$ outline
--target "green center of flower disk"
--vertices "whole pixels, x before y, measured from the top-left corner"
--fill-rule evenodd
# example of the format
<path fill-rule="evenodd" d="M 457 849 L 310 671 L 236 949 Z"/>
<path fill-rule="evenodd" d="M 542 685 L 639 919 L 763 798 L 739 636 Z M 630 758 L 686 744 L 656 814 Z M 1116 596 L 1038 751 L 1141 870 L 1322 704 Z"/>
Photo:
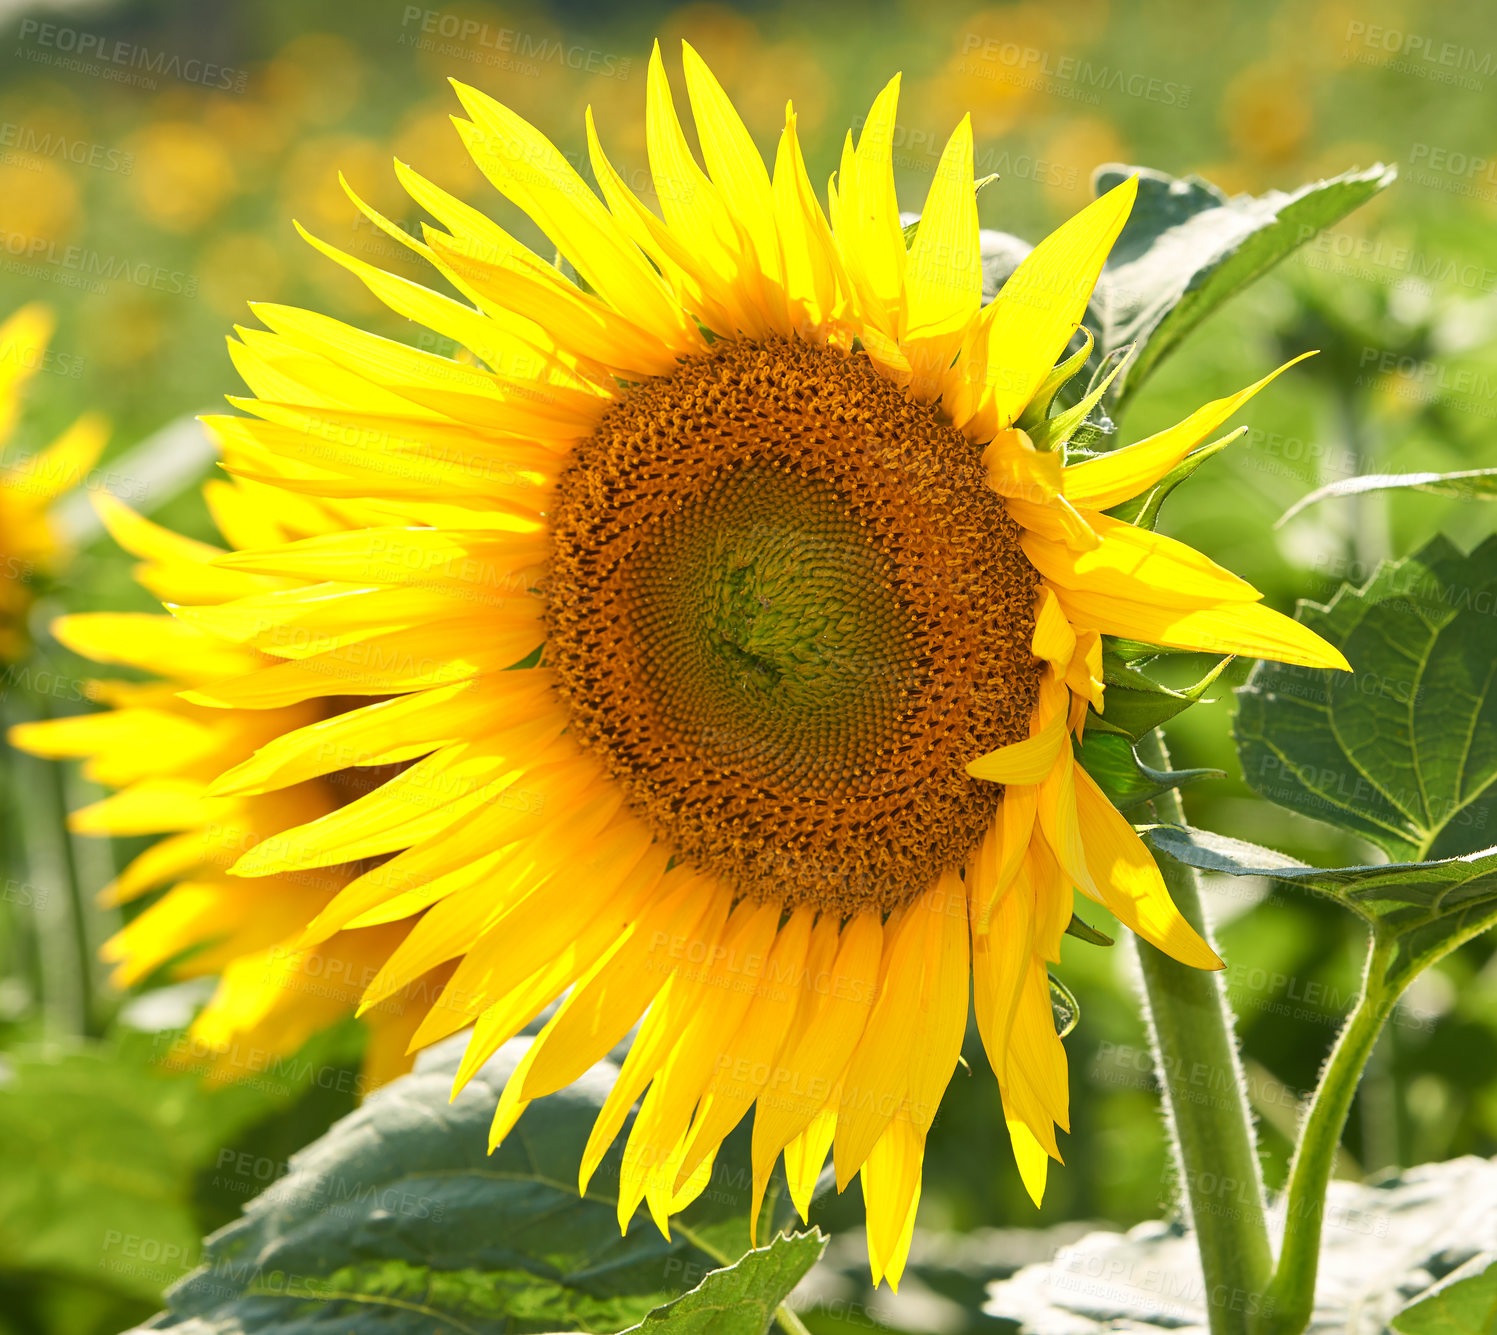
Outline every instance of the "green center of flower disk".
<path fill-rule="evenodd" d="M 563 470 L 554 507 L 547 653 L 581 740 L 622 786 L 629 803 L 681 857 L 749 895 L 844 912 L 906 903 L 943 870 L 961 866 L 992 819 L 1002 789 L 965 775 L 967 760 L 1027 735 L 1041 668 L 1030 652 L 1037 581 L 1002 502 L 986 485 L 977 449 L 938 415 L 881 378 L 864 357 L 779 341 L 718 343 L 711 354 L 628 391 Z"/>

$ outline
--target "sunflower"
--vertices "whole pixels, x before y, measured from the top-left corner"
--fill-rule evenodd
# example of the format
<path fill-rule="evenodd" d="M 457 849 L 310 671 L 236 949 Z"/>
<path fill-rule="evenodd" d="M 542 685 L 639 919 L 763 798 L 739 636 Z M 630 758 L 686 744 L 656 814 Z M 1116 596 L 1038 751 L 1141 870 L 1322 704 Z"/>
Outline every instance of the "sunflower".
<path fill-rule="evenodd" d="M 659 214 L 632 194 L 586 123 L 598 196 L 542 133 L 484 94 L 458 84 L 460 135 L 483 174 L 556 243 L 558 263 L 546 263 L 487 217 L 397 162 L 399 180 L 436 222 L 417 239 L 348 193 L 374 224 L 427 260 L 458 297 L 388 274 L 309 237 L 392 309 L 459 346 L 444 358 L 287 306 L 261 306 L 230 348 L 254 398 L 232 401 L 248 415 L 212 419 L 230 471 L 254 486 L 384 516 L 214 558 L 212 570 L 280 585 L 173 607 L 177 627 L 259 659 L 252 669 L 185 684 L 197 717 L 262 718 L 271 737 L 201 790 L 210 800 L 263 801 L 337 772 L 374 775 L 368 791 L 256 842 L 222 881 L 253 903 L 264 885 L 334 867 L 354 872 L 331 896 L 306 896 L 299 949 L 374 929 L 397 935 L 359 1001 L 367 1011 L 402 995 L 426 999 L 412 1049 L 472 1026 L 456 1086 L 556 1000 L 495 1109 L 495 1145 L 533 1100 L 567 1085 L 639 1026 L 580 1162 L 582 1191 L 638 1101 L 616 1192 L 623 1228 L 643 1200 L 660 1226 L 707 1185 L 721 1140 L 751 1109 L 755 1208 L 780 1157 L 802 1216 L 829 1152 L 839 1188 L 861 1175 L 874 1277 L 898 1283 L 911 1240 L 926 1134 L 958 1061 L 972 997 L 1024 1183 L 1037 1201 L 1068 1116 L 1065 1053 L 1053 1025 L 1047 979 L 1078 888 L 1147 941 L 1202 969 L 1221 962 L 1176 909 L 1140 839 L 1073 756 L 1090 711 L 1105 710 L 1101 637 L 1342 667 L 1338 653 L 1200 553 L 1106 513 L 1155 485 L 1271 376 L 1126 449 L 1067 463 L 1066 443 L 1096 401 L 1051 411 L 1088 347 L 1062 360 L 1136 192 L 1126 181 L 1044 240 L 984 307 L 970 125 L 962 122 L 943 152 L 911 242 L 901 225 L 891 162 L 898 78 L 882 90 L 821 203 L 808 180 L 791 108 L 770 169 L 703 60 L 684 47 L 686 79 L 705 171 L 688 148 L 657 47 L 649 65 L 646 137 Z"/>
<path fill-rule="evenodd" d="M 26 647 L 25 616 L 31 602 L 30 584 L 37 575 L 53 572 L 65 555 L 66 546 L 47 512 L 54 499 L 82 482 L 102 451 L 108 433 L 99 416 L 85 415 L 50 446 L 9 467 L 0 466 L 0 662 L 18 657 Z M 53 319 L 45 307 L 33 303 L 16 311 L 0 327 L 0 447 L 4 446 L 16 425 L 25 384 L 47 363 Z"/>

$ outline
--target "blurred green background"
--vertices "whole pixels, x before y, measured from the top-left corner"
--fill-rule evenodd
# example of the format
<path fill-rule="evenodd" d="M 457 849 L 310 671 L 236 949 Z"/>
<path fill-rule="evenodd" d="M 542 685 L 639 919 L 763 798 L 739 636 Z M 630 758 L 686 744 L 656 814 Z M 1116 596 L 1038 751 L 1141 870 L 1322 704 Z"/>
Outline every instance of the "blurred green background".
<path fill-rule="evenodd" d="M 792 97 L 813 180 L 831 173 L 843 138 L 893 71 L 905 72 L 895 156 L 903 206 L 917 211 L 947 133 L 970 110 L 977 137 L 983 225 L 1034 239 L 1088 200 L 1091 170 L 1110 160 L 1205 176 L 1231 192 L 1282 189 L 1379 160 L 1401 164 L 1400 183 L 1211 317 L 1149 383 L 1122 424 L 1125 440 L 1144 435 L 1309 347 L 1323 350 L 1249 406 L 1249 433 L 1166 506 L 1164 527 L 1246 576 L 1286 611 L 1442 531 L 1467 547 L 1491 528 L 1491 510 L 1409 493 L 1323 503 L 1276 530 L 1275 519 L 1310 488 L 1360 472 L 1490 467 L 1497 459 L 1497 15 L 1489 5 L 1279 0 L 1060 0 L 975 7 L 928 0 L 882 3 L 444 5 L 274 0 L 219 5 L 143 2 L 0 11 L 0 314 L 39 298 L 59 315 L 51 365 L 33 381 L 11 455 L 31 453 L 87 407 L 112 418 L 114 439 L 96 478 L 171 526 L 213 537 L 193 484 L 211 467 L 182 423 L 238 389 L 222 340 L 253 299 L 308 305 L 407 341 L 421 338 L 293 235 L 291 219 L 366 260 L 419 278 L 406 252 L 362 222 L 339 188 L 337 172 L 390 218 L 418 225 L 389 168 L 392 155 L 536 239 L 470 166 L 446 117 L 457 108 L 447 77 L 474 83 L 519 110 L 580 163 L 585 104 L 625 177 L 644 188 L 644 67 L 657 35 L 680 90 L 679 37 L 691 38 L 768 147 Z M 154 1310 L 159 1290 L 194 1262 L 196 1241 L 281 1171 L 285 1157 L 353 1105 L 344 1073 L 358 1060 L 353 1027 L 320 1040 L 298 1078 L 209 1093 L 170 1061 L 173 1039 L 201 993 L 147 987 L 131 998 L 112 994 L 87 950 L 118 925 L 87 898 L 132 851 L 64 836 L 59 813 L 91 796 L 78 776 L 8 756 L 0 942 L 0 1332 L 112 1331 Z M 974 1043 L 932 1134 L 920 1221 L 934 1255 L 952 1230 L 1139 1221 L 1169 1207 L 1165 1145 L 1124 948 L 1104 952 L 1068 939 L 1066 975 L 1083 1007 L 1070 1040 L 1074 1126 L 1038 1214 L 1021 1191 L 998 1116 L 997 1091 Z M 1350 1173 L 1497 1150 L 1497 963 L 1478 941 L 1419 982 L 1380 1046 L 1347 1135 Z M 1309 1087 L 1354 990 L 1361 936 L 1347 915 L 1323 902 L 1243 892 L 1215 894 L 1272 1183 L 1282 1182 L 1296 1096 Z M 1229 695 L 1171 728 L 1176 761 L 1230 772 L 1186 794 L 1191 822 L 1326 863 L 1366 856 L 1327 828 L 1259 801 L 1234 777 Z M 46 637 L 45 621 L 62 610 L 149 608 L 122 553 L 85 527 L 76 563 L 35 609 L 36 653 L 2 684 L 6 720 L 79 709 L 86 668 Z M 822 1223 L 845 1229 L 861 1219 L 856 1189 L 820 1207 Z"/>

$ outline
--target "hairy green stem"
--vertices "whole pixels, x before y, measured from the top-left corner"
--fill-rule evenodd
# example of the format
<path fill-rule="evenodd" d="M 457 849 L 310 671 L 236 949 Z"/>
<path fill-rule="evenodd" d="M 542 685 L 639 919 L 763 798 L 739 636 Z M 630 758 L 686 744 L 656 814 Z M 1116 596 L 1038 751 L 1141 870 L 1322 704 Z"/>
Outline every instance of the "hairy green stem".
<path fill-rule="evenodd" d="M 1326 1195 L 1342 1134 L 1365 1066 L 1382 1030 L 1394 998 L 1386 983 L 1387 969 L 1397 945 L 1392 939 L 1374 936 L 1359 1000 L 1330 1053 L 1308 1110 L 1292 1163 L 1284 1203 L 1286 1210 L 1284 1240 L 1256 1335 L 1300 1335 L 1307 1328 L 1313 1313 Z"/>
<path fill-rule="evenodd" d="M 1137 946 L 1154 1059 L 1173 1136 L 1179 1178 L 1195 1230 L 1203 1270 L 1205 1303 L 1212 1335 L 1249 1335 L 1255 1315 L 1262 1309 L 1272 1269 L 1261 1172 L 1248 1097 L 1221 975 L 1183 965 L 1140 939 Z M 1195 871 L 1169 857 L 1160 857 L 1160 869 L 1173 900 L 1188 921 L 1205 937 L 1206 929 Z M 1140 740 L 1137 749 L 1142 762 L 1160 770 L 1169 769 L 1168 753 L 1157 731 Z M 1154 801 L 1163 821 L 1184 824 L 1178 795 L 1173 790 Z"/>

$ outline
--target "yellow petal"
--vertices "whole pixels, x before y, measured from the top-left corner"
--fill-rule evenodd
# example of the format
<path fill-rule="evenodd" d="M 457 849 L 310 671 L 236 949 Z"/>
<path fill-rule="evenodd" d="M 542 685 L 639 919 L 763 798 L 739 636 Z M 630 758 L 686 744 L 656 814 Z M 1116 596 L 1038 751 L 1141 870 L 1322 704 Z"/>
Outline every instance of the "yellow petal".
<path fill-rule="evenodd" d="M 910 1124 L 896 1118 L 879 1139 L 861 1172 L 866 1208 L 866 1225 L 872 1278 L 875 1286 L 885 1279 L 896 1292 L 908 1255 L 920 1192 L 925 1137 Z"/>
<path fill-rule="evenodd" d="M 892 155 L 900 80 L 896 74 L 877 96 L 863 125 L 855 152 L 845 152 L 837 196 L 836 232 L 849 267 L 849 273 L 868 317 L 886 337 L 897 337 L 904 327 L 904 288 L 908 257 L 897 200 Z"/>
<path fill-rule="evenodd" d="M 711 287 L 722 304 L 731 307 L 743 323 L 738 330 L 719 330 L 727 335 L 738 331 L 748 337 L 764 337 L 772 328 L 763 306 L 761 271 L 752 252 L 752 243 L 733 217 L 718 187 L 701 171 L 691 153 L 677 116 L 657 41 L 651 53 L 647 76 L 646 136 L 650 166 L 661 211 L 671 229 L 683 238 L 689 237 L 698 257 L 697 266 L 711 275 Z"/>
<path fill-rule="evenodd" d="M 699 926 L 715 899 L 707 892 L 704 879 L 682 866 L 669 873 L 656 902 L 643 908 L 641 916 L 620 934 L 620 945 L 581 979 L 536 1042 L 540 1049 L 524 1081 L 522 1093 L 528 1099 L 539 1098 L 571 1084 L 622 1040 L 669 978 L 685 959 L 687 944 L 697 938 Z"/>
<path fill-rule="evenodd" d="M 1243 655 L 1319 668 L 1351 669 L 1343 654 L 1307 627 L 1259 603 L 1234 602 L 1213 604 L 1192 609 L 1119 597 L 1114 594 L 1055 588 L 1071 622 L 1100 632 L 1173 648 L 1202 651 L 1222 655 Z"/>
<path fill-rule="evenodd" d="M 807 1222 L 812 1200 L 834 1138 L 836 1119 L 835 1106 L 829 1106 L 816 1115 L 807 1128 L 784 1147 L 786 1177 L 792 1201 L 803 1222 Z"/>
<path fill-rule="evenodd" d="M 797 133 L 795 117 L 787 105 L 786 122 L 776 157 L 773 187 L 779 241 L 783 255 L 783 284 L 789 328 L 803 338 L 819 342 L 826 332 L 826 324 L 841 312 L 848 283 L 841 259 L 807 175 Z"/>
<path fill-rule="evenodd" d="M 394 631 L 297 661 L 288 661 L 237 676 L 222 670 L 183 697 L 193 702 L 220 707 L 265 708 L 333 695 L 389 695 L 454 683 L 512 667 L 535 649 L 542 639 L 538 626 L 520 626 L 489 636 L 486 644 L 476 637 L 472 620 L 465 618 Z"/>
<path fill-rule="evenodd" d="M 790 1036 L 756 1109 L 752 1145 L 756 1201 L 767 1183 L 771 1168 L 783 1148 L 823 1110 L 864 1033 L 877 996 L 886 931 L 877 914 L 859 912 L 842 928 L 835 961 L 827 971 L 820 1005 L 799 1032 Z"/>
<path fill-rule="evenodd" d="M 1103 903 L 1126 927 L 1183 963 L 1206 970 L 1223 968 L 1221 960 L 1173 904 L 1154 859 L 1124 816 L 1112 804 L 1082 766 L 1075 766 L 1075 798 L 1077 818 L 1084 835 L 1086 864 Z"/>
<path fill-rule="evenodd" d="M 702 153 L 709 174 L 731 214 L 746 231 L 763 278 L 765 300 L 773 300 L 782 283 L 775 203 L 764 161 L 732 103 L 704 61 L 689 42 L 683 41 L 683 66 Z"/>
<path fill-rule="evenodd" d="M 1023 411 L 1060 356 L 1081 319 L 1105 261 L 1132 208 L 1137 188 L 1136 177 L 1128 179 L 1088 206 L 1036 246 L 1010 276 L 994 302 L 987 362 L 987 390 L 982 417 L 991 434 L 1011 424 Z"/>
<path fill-rule="evenodd" d="M 454 88 L 473 122 L 470 128 L 459 120 L 458 127 L 478 166 L 495 186 L 539 225 L 606 303 L 623 312 L 664 347 L 679 355 L 702 351 L 705 346 L 692 320 L 684 314 L 663 281 L 551 141 L 517 114 L 478 90 L 454 81 Z"/>
<path fill-rule="evenodd" d="M 1314 353 L 1304 353 L 1238 393 L 1205 404 L 1180 423 L 1142 441 L 1066 468 L 1064 474 L 1064 492 L 1075 506 L 1104 511 L 1138 495 L 1156 483 L 1243 404 L 1284 371 Z"/>
<path fill-rule="evenodd" d="M 715 1069 L 689 1135 L 679 1171 L 683 1178 L 689 1176 L 741 1120 L 773 1073 L 772 1063 L 800 1007 L 815 998 L 815 981 L 807 975 L 806 964 L 812 936 L 813 910 L 803 907 L 794 912 L 776 936 L 759 985 L 753 991 L 751 1005 L 736 1034 L 722 1046 L 715 1060 Z"/>
<path fill-rule="evenodd" d="M 1020 539 L 1026 556 L 1052 586 L 1073 591 L 1189 609 L 1212 603 L 1249 603 L 1263 596 L 1253 587 L 1191 547 L 1172 538 L 1092 512 L 1083 516 L 1101 541 L 1089 551 L 1077 552 L 1065 544 L 1030 531 Z"/>
<path fill-rule="evenodd" d="M 982 282 L 970 117 L 965 116 L 944 147 L 909 254 L 905 280 L 906 310 L 905 341 L 922 333 L 941 334 L 964 329 L 980 307 Z"/>
<path fill-rule="evenodd" d="M 1046 660 L 1062 670 L 1069 666 L 1077 648 L 1077 638 L 1053 592 L 1042 584 L 1036 602 L 1036 626 L 1031 647 L 1035 656 Z"/>
<path fill-rule="evenodd" d="M 19 405 L 21 391 L 26 383 L 43 366 L 44 354 L 55 326 L 55 319 L 47 307 L 39 302 L 31 302 L 17 309 L 0 326 L 0 441 L 11 432 Z"/>
<path fill-rule="evenodd" d="M 974 778 L 1006 785 L 1034 785 L 1040 783 L 1050 771 L 1061 748 L 1066 742 L 1066 714 L 1059 710 L 1031 738 L 1001 747 L 967 763 L 965 767 L 967 774 Z"/>
<path fill-rule="evenodd" d="M 1045 1190 L 1049 1157 L 1027 1125 L 1020 1120 L 1010 1117 L 1006 1121 L 1017 1166 L 1024 1186 L 1037 1208 L 1042 1204 Z"/>

